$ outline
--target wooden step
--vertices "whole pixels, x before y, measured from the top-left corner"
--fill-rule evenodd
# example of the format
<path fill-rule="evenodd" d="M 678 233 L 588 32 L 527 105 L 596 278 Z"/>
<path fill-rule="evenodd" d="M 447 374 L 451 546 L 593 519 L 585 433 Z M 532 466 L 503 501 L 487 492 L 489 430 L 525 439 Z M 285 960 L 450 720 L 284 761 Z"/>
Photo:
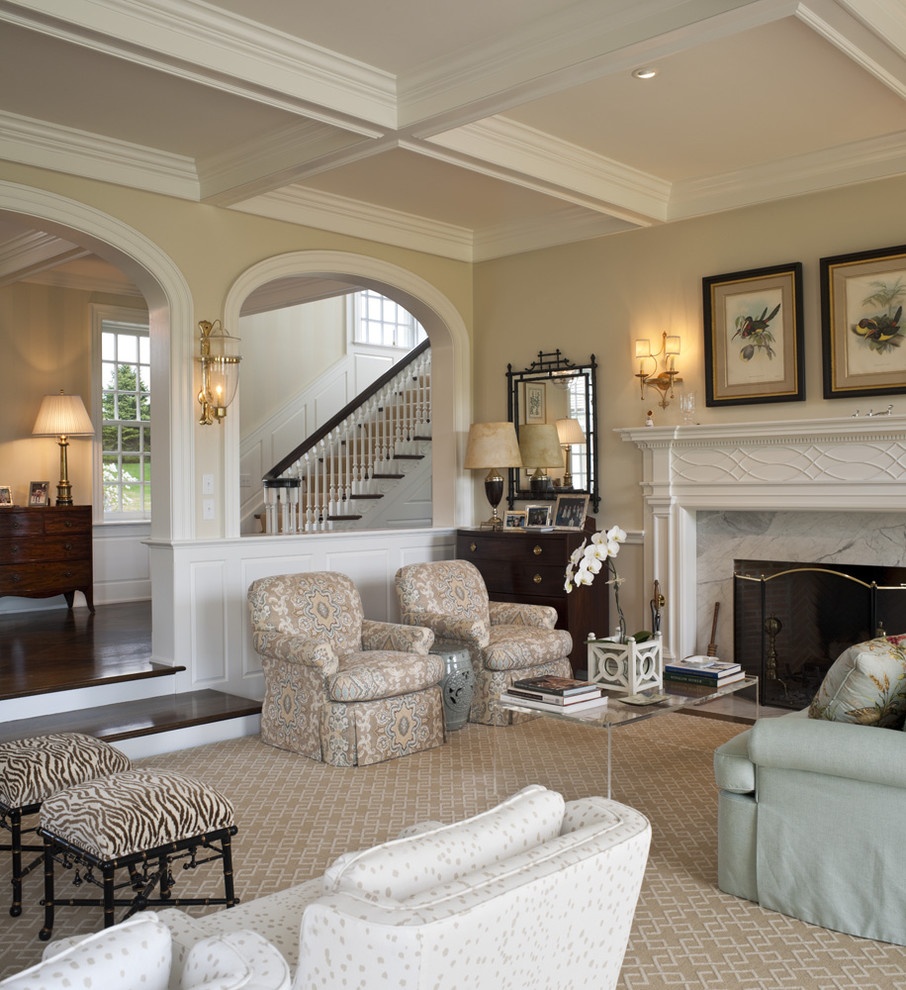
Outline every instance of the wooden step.
<path fill-rule="evenodd" d="M 110 742 L 176 730 L 260 713 L 262 703 L 211 690 L 202 690 L 175 695 L 169 695 L 14 721 L 8 721 L 0 725 L 0 742 L 54 732 L 73 731 L 95 736 Z"/>

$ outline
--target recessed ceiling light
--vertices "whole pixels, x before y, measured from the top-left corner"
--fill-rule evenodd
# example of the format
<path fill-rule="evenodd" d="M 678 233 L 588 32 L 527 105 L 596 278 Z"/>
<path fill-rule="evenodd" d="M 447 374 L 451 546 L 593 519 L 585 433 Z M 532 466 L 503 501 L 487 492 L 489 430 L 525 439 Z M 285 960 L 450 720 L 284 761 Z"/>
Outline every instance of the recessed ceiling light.
<path fill-rule="evenodd" d="M 636 69 L 632 72 L 632 76 L 638 79 L 651 79 L 657 75 L 657 70 L 650 67 L 644 67 Z"/>

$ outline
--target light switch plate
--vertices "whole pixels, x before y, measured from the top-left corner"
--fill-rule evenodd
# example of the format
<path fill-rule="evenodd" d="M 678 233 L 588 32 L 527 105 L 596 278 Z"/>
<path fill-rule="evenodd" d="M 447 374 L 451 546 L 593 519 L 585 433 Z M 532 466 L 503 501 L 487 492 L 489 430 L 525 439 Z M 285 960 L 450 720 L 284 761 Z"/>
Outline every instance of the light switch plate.
<path fill-rule="evenodd" d="M 206 520 L 215 520 L 215 501 L 212 499 L 203 499 L 203 518 Z"/>

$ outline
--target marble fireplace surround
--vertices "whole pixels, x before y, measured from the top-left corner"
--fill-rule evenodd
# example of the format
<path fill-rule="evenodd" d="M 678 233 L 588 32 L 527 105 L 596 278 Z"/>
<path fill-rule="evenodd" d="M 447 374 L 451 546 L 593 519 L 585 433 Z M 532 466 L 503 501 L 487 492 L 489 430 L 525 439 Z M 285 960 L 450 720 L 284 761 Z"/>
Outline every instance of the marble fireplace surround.
<path fill-rule="evenodd" d="M 659 580 L 668 602 L 663 617 L 665 656 L 683 656 L 707 650 L 715 601 L 721 604 L 716 641 L 722 658 L 733 656 L 733 560 L 743 558 L 845 564 L 906 564 L 906 416 L 865 417 L 764 423 L 625 428 L 616 431 L 624 441 L 635 443 L 641 452 L 645 531 L 643 577 L 646 590 Z"/>

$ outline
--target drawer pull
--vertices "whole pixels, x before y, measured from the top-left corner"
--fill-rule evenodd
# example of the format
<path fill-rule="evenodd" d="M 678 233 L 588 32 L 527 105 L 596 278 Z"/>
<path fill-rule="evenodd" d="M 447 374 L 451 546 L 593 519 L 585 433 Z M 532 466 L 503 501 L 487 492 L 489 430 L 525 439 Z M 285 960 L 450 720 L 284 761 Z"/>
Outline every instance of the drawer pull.
<path fill-rule="evenodd" d="M 67 528 L 72 528 L 73 524 L 72 520 L 65 520 L 63 525 Z"/>
<path fill-rule="evenodd" d="M 477 545 L 475 542 L 471 542 L 469 546 L 470 551 L 474 553 L 477 549 Z"/>
<path fill-rule="evenodd" d="M 64 548 L 67 552 L 71 552 L 73 548 L 73 544 L 70 542 L 68 542 L 64 544 Z"/>
<path fill-rule="evenodd" d="M 543 548 L 539 545 L 535 545 L 533 549 L 533 554 L 537 556 L 539 555 L 543 552 Z"/>
<path fill-rule="evenodd" d="M 533 577 L 532 579 L 535 584 L 540 584 L 542 581 L 542 577 L 541 575 L 536 573 Z"/>

